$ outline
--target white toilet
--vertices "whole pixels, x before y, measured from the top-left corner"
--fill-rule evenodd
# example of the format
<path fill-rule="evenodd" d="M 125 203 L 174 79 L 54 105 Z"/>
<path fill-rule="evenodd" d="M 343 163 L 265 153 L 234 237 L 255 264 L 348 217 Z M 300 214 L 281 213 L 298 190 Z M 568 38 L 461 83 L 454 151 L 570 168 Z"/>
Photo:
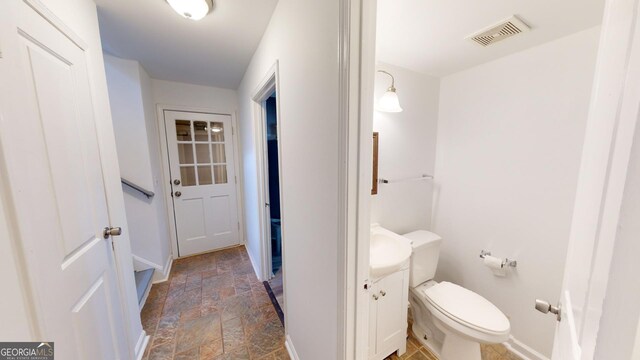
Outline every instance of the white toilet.
<path fill-rule="evenodd" d="M 447 282 L 436 283 L 433 279 L 436 271 L 442 238 L 436 234 L 421 230 L 402 235 L 412 241 L 413 252 L 411 256 L 410 275 L 410 290 L 409 297 L 413 318 L 412 330 L 416 338 L 433 352 L 442 360 L 481 360 L 480 343 L 501 343 L 507 341 L 510 333 L 510 324 L 508 318 L 493 304 L 481 296 L 460 286 Z"/>

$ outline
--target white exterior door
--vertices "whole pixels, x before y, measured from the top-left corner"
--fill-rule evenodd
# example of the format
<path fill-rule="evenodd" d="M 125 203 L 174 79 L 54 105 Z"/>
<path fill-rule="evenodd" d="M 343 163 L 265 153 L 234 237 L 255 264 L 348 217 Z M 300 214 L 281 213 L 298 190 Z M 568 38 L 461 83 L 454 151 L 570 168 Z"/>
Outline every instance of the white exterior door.
<path fill-rule="evenodd" d="M 214 250 L 240 244 L 237 208 L 237 196 L 232 123 L 230 115 L 189 112 L 165 111 L 164 113 L 172 191 L 179 256 L 185 256 Z"/>
<path fill-rule="evenodd" d="M 130 359 L 111 239 L 103 238 L 103 228 L 108 227 L 109 221 L 87 64 L 87 55 L 81 39 L 67 29 L 38 3 L 33 7 L 22 1 L 6 0 L 0 4 L 0 11 L 10 15 L 0 25 L 0 37 L 3 47 L 0 62 L 0 110 L 0 138 L 2 158 L 7 171 L 3 176 L 10 190 L 16 235 L 25 256 L 26 279 L 33 302 L 37 341 L 54 341 L 56 359 Z"/>

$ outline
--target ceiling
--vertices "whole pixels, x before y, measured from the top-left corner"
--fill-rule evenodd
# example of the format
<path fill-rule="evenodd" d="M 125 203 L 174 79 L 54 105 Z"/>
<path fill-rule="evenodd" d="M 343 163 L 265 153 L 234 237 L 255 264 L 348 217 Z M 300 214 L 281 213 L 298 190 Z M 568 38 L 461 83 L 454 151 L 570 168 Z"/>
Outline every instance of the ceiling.
<path fill-rule="evenodd" d="M 96 0 L 100 25 L 100 29 L 104 50 L 108 53 L 121 58 L 138 60 L 147 71 L 152 78 L 233 89 L 237 88 L 268 24 L 278 0 L 217 0 L 211 13 L 199 21 L 188 20 L 180 16 L 163 0 Z"/>
<path fill-rule="evenodd" d="M 377 41 L 377 61 L 402 67 L 432 76 L 442 77 L 582 30 L 601 24 L 605 0 L 481 0 L 378 0 Z M 493 44 L 486 48 L 466 38 L 475 33 L 510 17 L 516 15 L 533 29 Z"/>

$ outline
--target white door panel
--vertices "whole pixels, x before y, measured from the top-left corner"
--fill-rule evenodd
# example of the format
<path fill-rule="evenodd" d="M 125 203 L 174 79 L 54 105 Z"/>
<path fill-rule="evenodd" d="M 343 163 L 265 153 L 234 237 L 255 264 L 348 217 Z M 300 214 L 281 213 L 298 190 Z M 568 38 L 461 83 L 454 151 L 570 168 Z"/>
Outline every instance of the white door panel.
<path fill-rule="evenodd" d="M 109 223 L 100 157 L 84 49 L 53 24 L 58 22 L 47 18 L 22 1 L 10 0 L 0 10 L 14 12 L 15 25 L 4 24 L 1 31 L 15 34 L 4 50 L 0 65 L 3 86 L 11 90 L 2 92 L 1 142 L 14 206 L 16 223 L 26 258 L 26 265 L 33 294 L 41 340 L 55 342 L 56 359 L 128 359 L 129 355 L 111 240 L 103 238 L 102 231 Z"/>
<path fill-rule="evenodd" d="M 554 348 L 553 359 L 572 360 L 580 360 L 581 356 L 581 350 L 577 333 L 577 326 L 572 305 L 569 291 L 565 291 L 563 295 L 561 303 L 562 309 L 562 321 L 559 322 L 555 337 L 555 344 Z"/>
<path fill-rule="evenodd" d="M 233 137 L 231 119 L 231 115 L 169 111 L 165 111 L 164 115 L 175 219 L 179 256 L 186 256 L 240 244 L 238 224 Z"/>
<path fill-rule="evenodd" d="M 95 133 L 95 129 L 85 126 L 86 119 L 76 116 L 74 102 L 86 101 L 86 99 L 75 99 L 72 90 L 74 86 L 74 75 L 71 67 L 52 55 L 46 53 L 29 41 L 25 41 L 26 55 L 31 62 L 35 91 L 39 103 L 40 119 L 49 160 L 49 165 L 56 198 L 62 200 L 59 205 L 60 224 L 63 232 L 62 256 L 66 257 L 81 249 L 83 244 L 95 239 L 96 229 L 100 229 L 105 223 L 99 224 L 97 219 L 106 219 L 106 212 L 100 171 L 93 166 L 85 167 L 85 161 L 100 161 L 95 146 L 79 146 L 79 134 L 88 134 Z M 92 193 L 101 194 L 102 199 L 93 199 Z M 97 170 L 98 174 L 98 182 L 92 173 Z"/>
<path fill-rule="evenodd" d="M 402 295 L 406 290 L 404 290 L 406 283 L 404 280 L 405 275 L 405 271 L 399 271 L 389 275 L 379 282 L 378 287 L 380 288 L 378 292 L 382 291 L 388 295 L 379 297 L 378 304 L 377 327 L 377 343 L 380 348 L 385 349 L 392 345 L 398 336 L 405 336 L 406 330 L 406 320 L 402 316 L 398 316 L 399 310 L 406 306 L 406 301 Z"/>
<path fill-rule="evenodd" d="M 209 233 L 211 233 L 215 236 L 223 236 L 232 234 L 231 217 L 228 210 L 230 209 L 231 205 L 230 200 L 230 196 L 226 195 L 221 196 L 211 196 L 207 204 L 209 207 L 208 212 L 217 215 L 212 217 L 211 221 L 207 223 L 209 228 Z"/>
<path fill-rule="evenodd" d="M 636 24 L 640 15 L 639 0 L 608 0 L 604 16 L 593 90 L 579 176 L 564 277 L 560 298 L 562 320 L 557 324 L 552 360 L 593 359 L 598 335 L 614 246 L 635 128 L 639 117 L 640 89 L 640 27 Z"/>

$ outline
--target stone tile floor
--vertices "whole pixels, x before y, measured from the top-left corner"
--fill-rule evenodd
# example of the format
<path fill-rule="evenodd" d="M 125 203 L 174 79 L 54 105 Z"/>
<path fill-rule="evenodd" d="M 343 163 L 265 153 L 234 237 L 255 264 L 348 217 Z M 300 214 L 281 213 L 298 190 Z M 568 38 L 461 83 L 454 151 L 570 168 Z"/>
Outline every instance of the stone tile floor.
<path fill-rule="evenodd" d="M 385 360 L 396 360 L 400 359 L 421 360 L 438 360 L 438 358 L 427 349 L 421 345 L 419 341 L 418 341 L 409 330 L 409 336 L 407 340 L 407 352 L 400 357 L 398 357 L 395 353 L 387 357 Z M 482 360 L 521 360 L 520 358 L 509 352 L 502 344 L 496 344 L 494 345 L 481 345 Z"/>
<path fill-rule="evenodd" d="M 284 343 L 284 330 L 262 283 L 256 278 L 244 247 L 238 247 L 196 256 L 174 261 L 170 279 L 166 282 L 153 285 L 141 314 L 143 327 L 151 337 L 143 358 L 145 360 L 198 360 L 255 359 L 266 360 L 289 359 Z"/>
<path fill-rule="evenodd" d="M 166 282 L 153 285 L 141 315 L 143 327 L 151 338 L 142 360 L 271 360 L 290 359 L 284 345 L 284 330 L 262 283 L 256 278 L 244 246 L 177 260 L 173 264 L 170 279 Z M 386 360 L 408 359 L 415 360 L 439 360 L 425 348 L 410 333 L 406 352 L 403 356 L 390 355 Z M 501 345 L 482 345 L 482 360 L 521 360 Z"/>

